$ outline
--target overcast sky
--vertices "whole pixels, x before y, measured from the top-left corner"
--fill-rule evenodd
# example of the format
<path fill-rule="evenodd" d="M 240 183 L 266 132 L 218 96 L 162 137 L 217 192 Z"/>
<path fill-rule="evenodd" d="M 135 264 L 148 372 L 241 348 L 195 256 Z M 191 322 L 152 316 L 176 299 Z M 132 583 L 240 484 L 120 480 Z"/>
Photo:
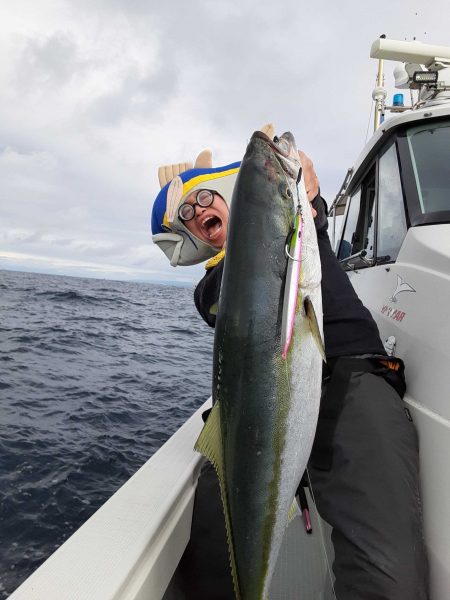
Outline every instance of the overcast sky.
<path fill-rule="evenodd" d="M 392 39 L 417 39 L 429 43 L 450 45 L 448 0 L 436 0 L 426 13 L 423 1 L 378 3 L 361 1 L 237 0 L 218 2 L 203 0 L 1 0 L 0 13 L 0 268 L 122 279 L 197 281 L 204 267 L 170 267 L 161 251 L 151 243 L 150 219 L 152 203 L 158 191 L 157 168 L 161 164 L 191 160 L 205 147 L 212 148 L 217 166 L 241 159 L 251 132 L 271 120 L 278 131 L 292 130 L 299 144 L 314 160 L 324 195 L 332 201 L 348 167 L 352 165 L 366 140 L 377 62 L 369 58 L 370 45 L 382 32 Z M 386 63 L 386 84 L 392 96 L 394 63 Z"/>

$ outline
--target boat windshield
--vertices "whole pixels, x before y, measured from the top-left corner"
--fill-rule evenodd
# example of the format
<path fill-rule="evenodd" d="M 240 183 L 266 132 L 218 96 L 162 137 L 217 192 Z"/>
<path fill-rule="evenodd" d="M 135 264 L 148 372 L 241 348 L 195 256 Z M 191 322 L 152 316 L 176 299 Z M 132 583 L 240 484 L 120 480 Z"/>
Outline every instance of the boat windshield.
<path fill-rule="evenodd" d="M 450 120 L 431 123 L 412 128 L 407 131 L 407 138 L 419 201 L 422 214 L 427 214 L 442 211 L 450 211 Z"/>

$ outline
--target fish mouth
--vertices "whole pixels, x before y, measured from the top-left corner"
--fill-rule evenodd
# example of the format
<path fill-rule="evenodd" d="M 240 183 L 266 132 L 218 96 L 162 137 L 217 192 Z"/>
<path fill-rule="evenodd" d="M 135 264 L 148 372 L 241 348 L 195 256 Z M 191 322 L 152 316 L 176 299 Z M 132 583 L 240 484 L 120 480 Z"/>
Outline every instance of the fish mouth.
<path fill-rule="evenodd" d="M 199 224 L 201 229 L 204 234 L 210 241 L 214 241 L 220 234 L 222 230 L 223 226 L 222 219 L 216 215 L 209 215 L 201 219 Z"/>
<path fill-rule="evenodd" d="M 294 136 L 291 132 L 285 132 L 280 137 L 276 136 L 272 139 L 261 131 L 257 131 L 253 134 L 252 139 L 259 139 L 269 146 L 281 165 L 285 173 L 292 179 L 297 180 L 298 175 L 301 168 L 299 157 Z"/>
<path fill-rule="evenodd" d="M 292 158 L 296 151 L 296 146 L 294 137 L 291 132 L 285 132 L 280 137 L 276 136 L 272 139 L 263 132 L 261 131 L 256 131 L 252 137 L 261 139 L 271 147 L 273 151 L 277 154 L 281 154 L 285 158 Z"/>

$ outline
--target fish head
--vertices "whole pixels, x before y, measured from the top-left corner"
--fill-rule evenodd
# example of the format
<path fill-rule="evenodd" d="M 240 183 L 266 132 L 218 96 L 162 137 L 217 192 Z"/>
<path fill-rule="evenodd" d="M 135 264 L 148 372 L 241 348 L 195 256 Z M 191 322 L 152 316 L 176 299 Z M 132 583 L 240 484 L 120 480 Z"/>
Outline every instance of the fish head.
<path fill-rule="evenodd" d="M 273 139 L 261 131 L 255 131 L 251 138 L 247 148 L 247 155 L 255 157 L 257 156 L 268 164 L 272 161 L 277 165 L 276 169 L 277 177 L 281 177 L 282 173 L 295 184 L 297 179 L 300 168 L 300 161 L 295 142 L 294 136 L 289 132 L 284 133 L 279 137 L 275 136 Z"/>
<path fill-rule="evenodd" d="M 280 137 L 275 136 L 273 140 L 261 132 L 255 132 L 253 138 L 264 145 L 264 150 L 271 161 L 277 165 L 275 170 L 279 178 L 279 182 L 281 194 L 277 195 L 278 203 L 284 199 L 288 191 L 291 206 L 296 209 L 299 205 L 302 217 L 302 250 L 300 286 L 303 295 L 308 294 L 310 289 L 314 289 L 320 284 L 321 276 L 320 260 L 319 256 L 315 226 L 310 203 L 307 196 L 301 169 L 301 163 L 294 136 L 291 132 L 285 132 Z"/>
<path fill-rule="evenodd" d="M 299 156 L 294 136 L 291 132 L 285 132 L 279 137 L 275 136 L 274 141 L 277 147 L 279 156 L 278 157 L 283 166 L 284 170 L 288 174 L 290 178 L 297 182 L 298 176 L 301 168 Z"/>
<path fill-rule="evenodd" d="M 256 131 L 253 135 L 248 148 L 253 147 L 254 151 L 260 151 L 266 156 L 267 164 L 270 165 L 270 159 L 277 165 L 276 172 L 276 176 L 281 177 L 284 173 L 285 181 L 290 189 L 292 198 L 297 198 L 297 182 L 299 178 L 299 173 L 301 173 L 301 164 L 294 136 L 291 132 L 285 132 L 280 137 L 276 136 L 272 139 L 264 133 L 260 131 Z"/>

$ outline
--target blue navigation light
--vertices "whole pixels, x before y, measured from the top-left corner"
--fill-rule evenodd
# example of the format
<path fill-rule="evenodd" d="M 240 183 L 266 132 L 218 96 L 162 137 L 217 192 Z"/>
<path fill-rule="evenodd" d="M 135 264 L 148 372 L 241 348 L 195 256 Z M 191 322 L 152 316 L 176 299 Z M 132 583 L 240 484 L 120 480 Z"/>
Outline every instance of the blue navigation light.
<path fill-rule="evenodd" d="M 393 106 L 404 106 L 404 96 L 402 93 L 398 93 L 393 96 Z"/>

